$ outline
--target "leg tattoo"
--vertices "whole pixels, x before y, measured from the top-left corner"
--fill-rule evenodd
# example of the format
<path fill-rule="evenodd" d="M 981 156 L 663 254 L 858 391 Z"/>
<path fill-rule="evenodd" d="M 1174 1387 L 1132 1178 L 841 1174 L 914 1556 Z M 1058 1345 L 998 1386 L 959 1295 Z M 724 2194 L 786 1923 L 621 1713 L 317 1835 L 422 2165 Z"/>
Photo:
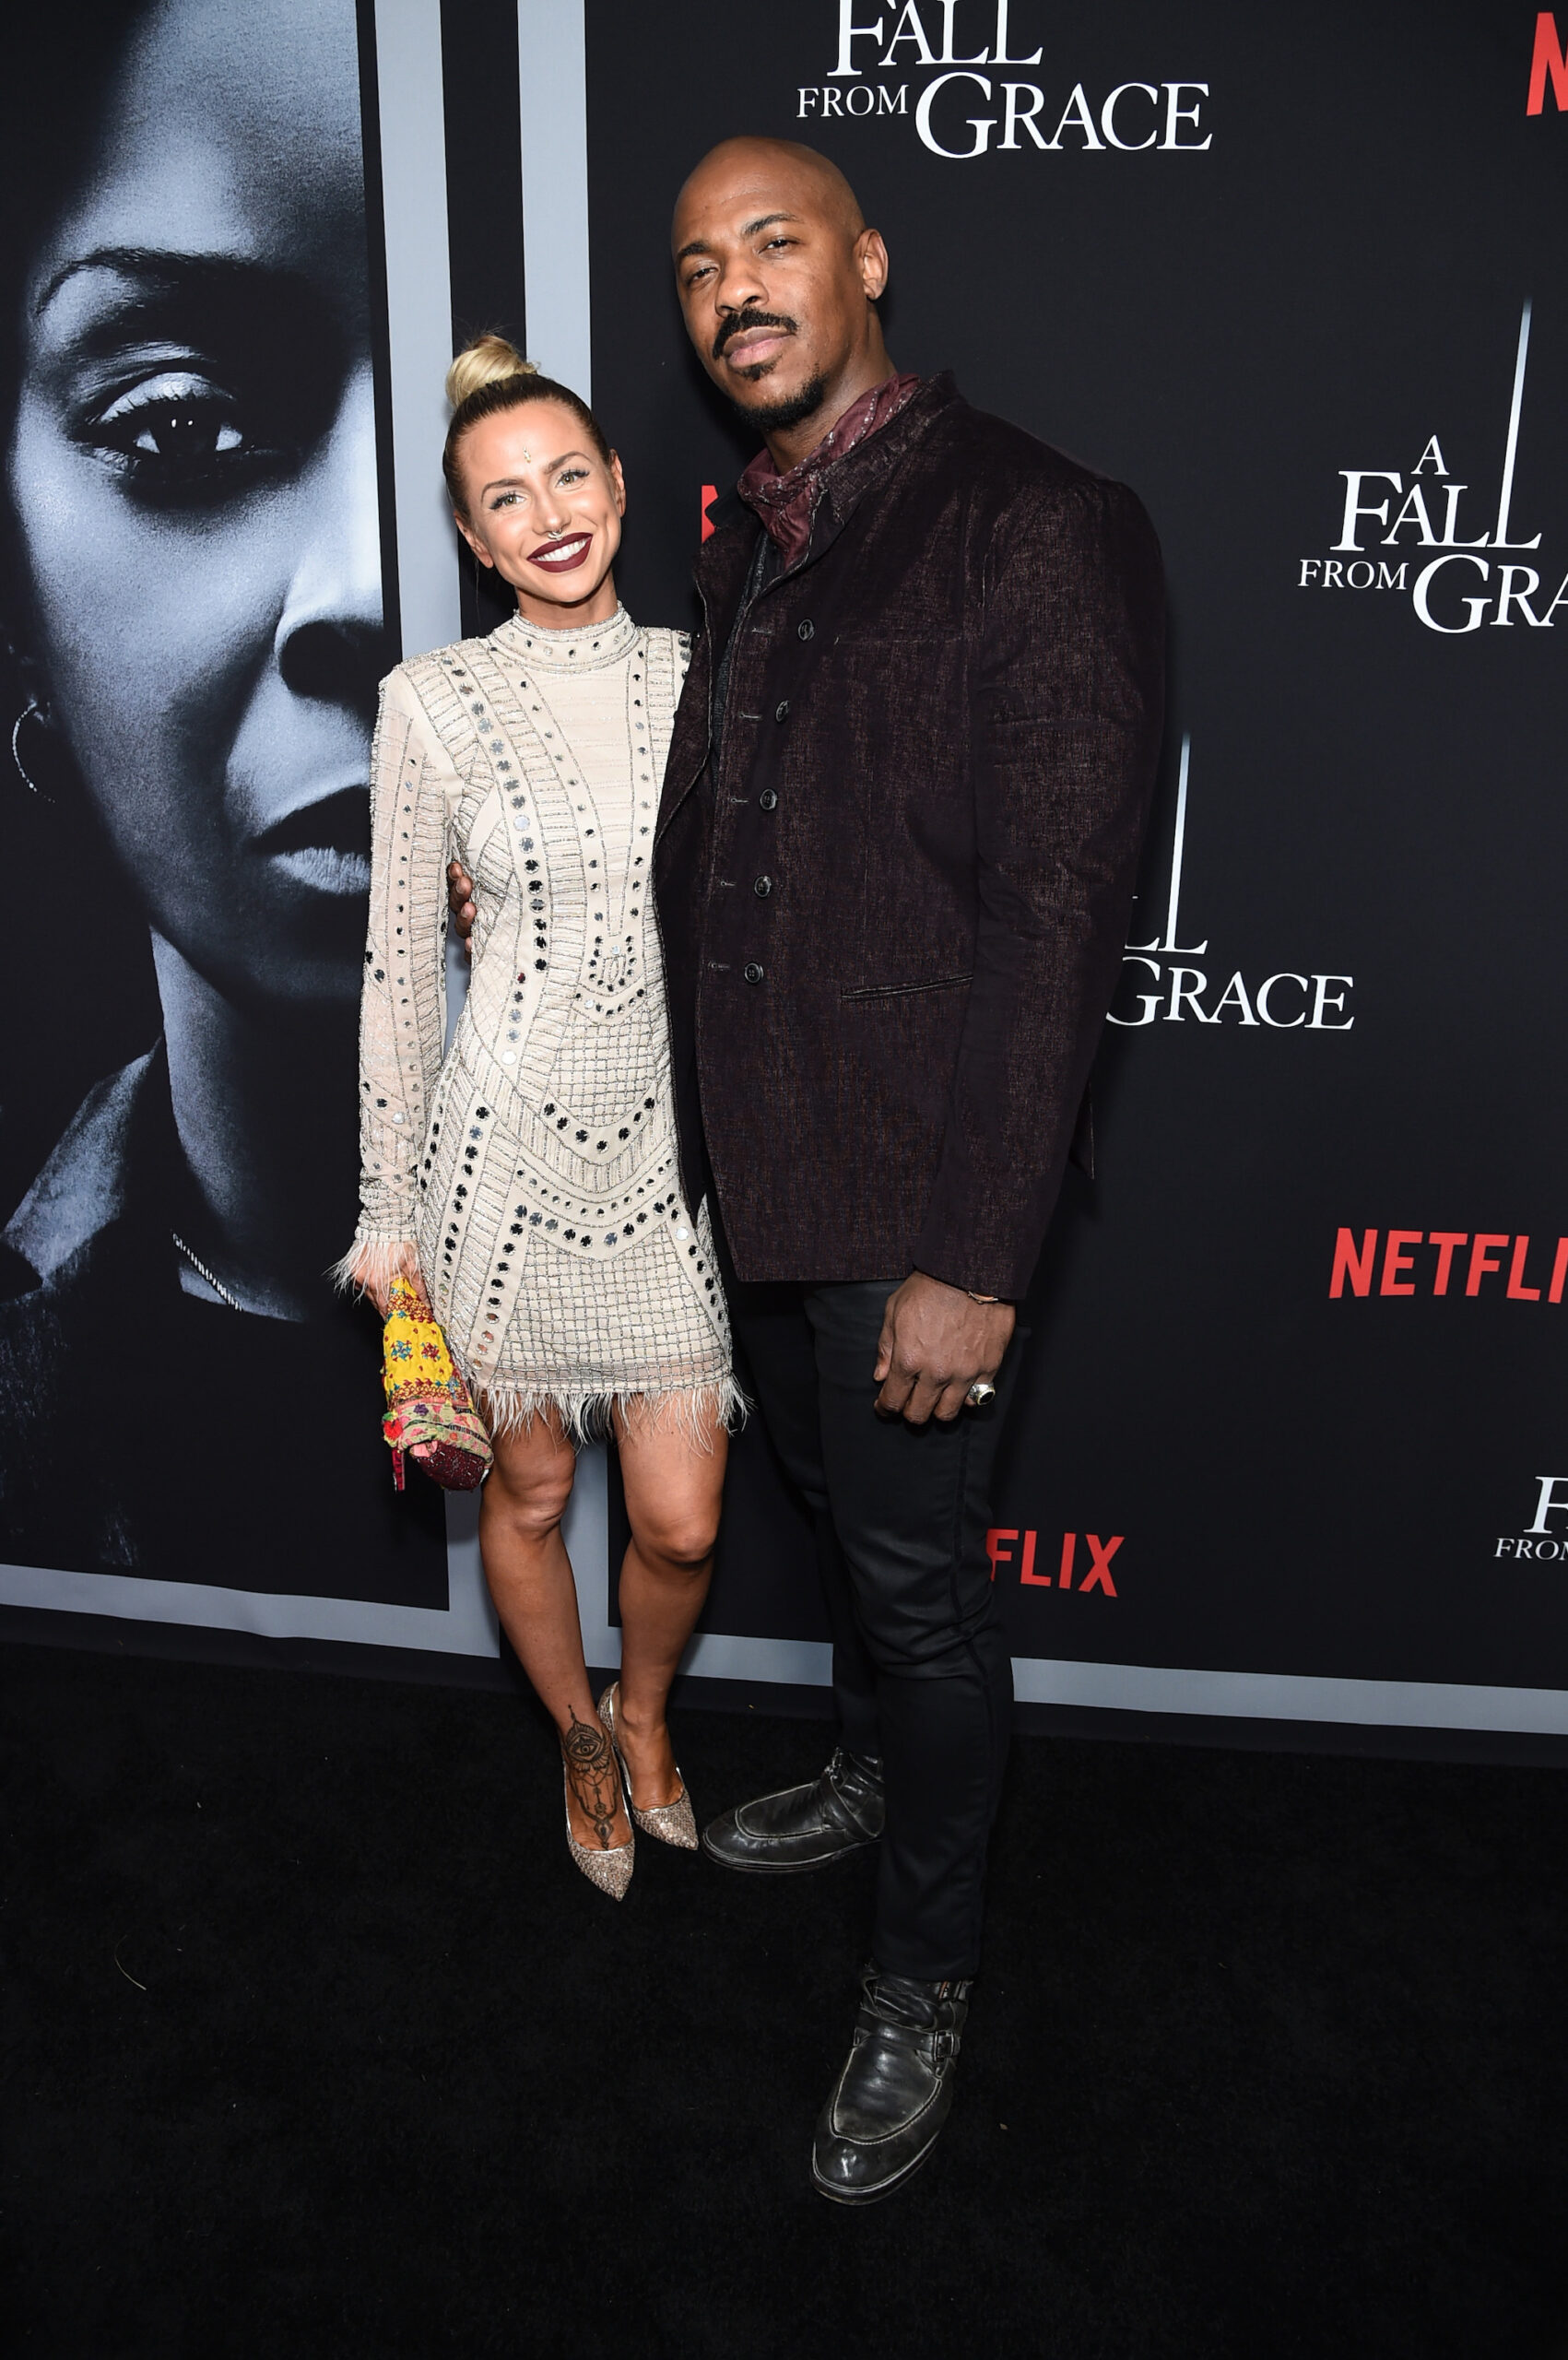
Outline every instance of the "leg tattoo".
<path fill-rule="evenodd" d="M 578 1720 L 573 1714 L 571 1727 L 561 1739 L 571 1785 L 581 1808 L 592 1819 L 602 1848 L 612 1848 L 611 1835 L 620 1795 L 613 1751 L 604 1729 L 596 1721 L 590 1725 Z"/>

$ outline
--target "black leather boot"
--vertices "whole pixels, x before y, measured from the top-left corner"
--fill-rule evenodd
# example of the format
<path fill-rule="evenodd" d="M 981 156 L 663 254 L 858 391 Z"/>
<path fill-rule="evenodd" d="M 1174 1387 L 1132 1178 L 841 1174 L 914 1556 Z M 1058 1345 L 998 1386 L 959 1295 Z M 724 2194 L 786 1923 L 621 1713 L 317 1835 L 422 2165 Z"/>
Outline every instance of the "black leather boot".
<path fill-rule="evenodd" d="M 851 2053 L 817 2124 L 812 2160 L 813 2183 L 823 2195 L 843 2203 L 868 2203 L 889 2193 L 909 2177 L 929 2155 L 951 2106 L 953 2069 L 967 2012 L 969 1981 L 925 1982 L 879 1973 L 874 1963 L 867 1967 Z"/>
<path fill-rule="evenodd" d="M 810 1870 L 880 1838 L 885 1812 L 880 1762 L 860 1762 L 840 1748 L 818 1780 L 757 1799 L 720 1816 L 703 1831 L 702 1843 L 709 1855 L 726 1867 L 750 1871 L 781 1872 Z"/>

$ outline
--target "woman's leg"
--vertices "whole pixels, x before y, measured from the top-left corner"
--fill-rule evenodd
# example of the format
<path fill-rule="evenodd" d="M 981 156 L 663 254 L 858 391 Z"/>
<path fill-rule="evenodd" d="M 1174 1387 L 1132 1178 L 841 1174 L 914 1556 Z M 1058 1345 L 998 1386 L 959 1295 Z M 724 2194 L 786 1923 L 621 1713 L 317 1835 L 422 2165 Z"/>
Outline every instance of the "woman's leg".
<path fill-rule="evenodd" d="M 671 1681 L 708 1592 L 727 1457 L 727 1432 L 715 1421 L 706 1443 L 696 1443 L 675 1418 L 651 1419 L 634 1412 L 630 1422 L 618 1416 L 616 1430 L 631 1538 L 624 1559 L 619 1588 L 623 1651 L 618 1725 L 636 1803 L 646 1810 L 675 1801 L 680 1785 L 665 1717 Z"/>
<path fill-rule="evenodd" d="M 479 1541 L 485 1574 L 501 1622 L 535 1690 L 558 1728 L 569 1775 L 569 1807 L 574 1836 L 585 1847 L 608 1848 L 626 1844 L 631 1833 L 611 1751 L 598 1721 L 584 1667 L 575 1584 L 560 1527 L 575 1476 L 575 1454 L 554 1417 L 536 1416 L 525 1431 L 492 1437 L 495 1462 L 481 1492 Z"/>

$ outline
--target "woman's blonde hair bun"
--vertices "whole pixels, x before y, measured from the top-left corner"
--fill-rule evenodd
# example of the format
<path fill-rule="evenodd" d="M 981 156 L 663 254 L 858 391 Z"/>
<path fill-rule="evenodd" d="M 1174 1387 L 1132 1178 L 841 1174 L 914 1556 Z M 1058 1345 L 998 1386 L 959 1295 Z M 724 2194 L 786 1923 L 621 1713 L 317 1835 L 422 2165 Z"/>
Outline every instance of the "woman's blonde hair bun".
<path fill-rule="evenodd" d="M 446 393 L 453 408 L 443 448 L 442 471 L 454 514 L 466 520 L 467 513 L 459 454 L 466 437 L 484 419 L 539 402 L 560 404 L 573 414 L 606 468 L 611 467 L 614 454 L 593 412 L 574 391 L 540 372 L 501 334 L 490 331 L 473 339 L 454 359 L 446 375 Z"/>
<path fill-rule="evenodd" d="M 446 398 L 454 410 L 485 386 L 515 377 L 538 374 L 534 364 L 527 360 L 506 337 L 493 331 L 477 336 L 454 357 L 445 378 Z"/>

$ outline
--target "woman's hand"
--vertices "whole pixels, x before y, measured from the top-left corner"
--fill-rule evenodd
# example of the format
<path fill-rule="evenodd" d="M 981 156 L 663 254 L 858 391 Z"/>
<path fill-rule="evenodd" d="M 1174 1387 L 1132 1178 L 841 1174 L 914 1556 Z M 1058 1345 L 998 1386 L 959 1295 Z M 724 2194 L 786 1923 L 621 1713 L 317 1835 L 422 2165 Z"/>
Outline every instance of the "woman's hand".
<path fill-rule="evenodd" d="M 427 1314 L 433 1317 L 433 1313 L 414 1249 L 410 1247 L 407 1251 L 406 1260 L 397 1274 L 405 1278 L 412 1284 L 420 1304 Z M 383 1320 L 386 1317 L 390 1304 L 392 1280 L 390 1277 L 380 1284 L 368 1290 Z"/>
<path fill-rule="evenodd" d="M 349 1268 L 348 1276 L 372 1304 L 383 1321 L 388 1312 L 393 1283 L 397 1277 L 408 1279 L 428 1313 L 431 1307 L 419 1266 L 416 1248 L 411 1242 L 397 1245 L 368 1245 L 362 1248 L 357 1265 Z"/>

